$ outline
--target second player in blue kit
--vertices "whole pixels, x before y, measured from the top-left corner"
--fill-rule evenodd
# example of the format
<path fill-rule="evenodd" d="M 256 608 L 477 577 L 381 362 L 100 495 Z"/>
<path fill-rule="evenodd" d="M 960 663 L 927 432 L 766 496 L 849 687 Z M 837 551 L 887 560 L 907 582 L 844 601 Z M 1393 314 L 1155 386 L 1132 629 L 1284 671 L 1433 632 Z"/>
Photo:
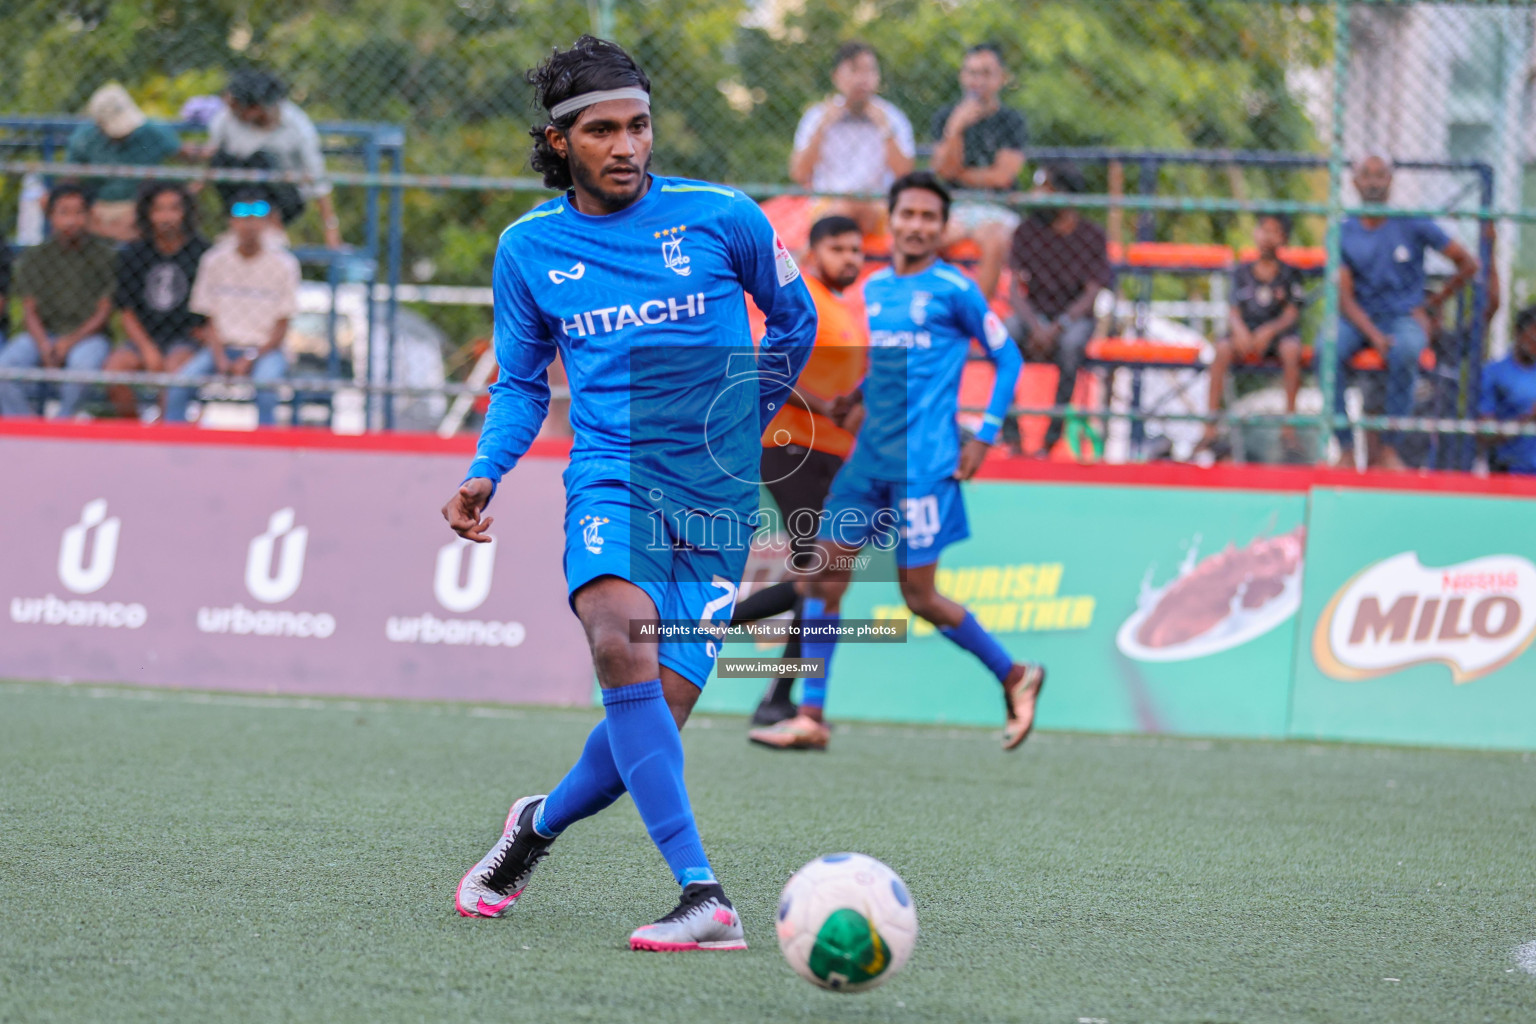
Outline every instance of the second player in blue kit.
<path fill-rule="evenodd" d="M 933 174 L 917 171 L 894 182 L 889 195 L 894 265 L 869 277 L 864 294 L 870 332 L 869 370 L 861 390 L 866 411 L 855 450 L 832 483 L 821 528 L 823 566 L 805 603 L 801 657 L 824 659 L 823 675 L 805 679 L 799 716 L 748 734 L 754 742 L 783 749 L 823 749 L 830 737 L 822 717 L 841 604 L 859 550 L 869 543 L 894 549 L 901 591 L 910 610 L 937 626 L 941 634 L 980 659 L 1002 686 L 1007 721 L 1003 747 L 1016 748 L 1032 730 L 1035 702 L 1046 673 L 1037 663 L 1017 663 L 967 609 L 937 592 L 936 569 L 943 548 L 970 536 L 960 482 L 974 476 L 1003 423 L 1022 364 L 1021 355 L 974 281 L 937 257 L 951 206 L 949 193 Z M 963 438 L 956 419 L 961 378 L 975 338 L 996 370 L 992 392 L 980 426 L 973 438 Z"/>
<path fill-rule="evenodd" d="M 570 604 L 586 631 L 606 711 L 571 770 L 548 794 L 515 801 L 497 843 L 462 877 L 454 902 L 463 917 L 498 917 L 510 910 L 557 835 L 629 793 L 649 834 L 683 891 L 675 910 L 630 934 L 630 948 L 657 951 L 745 949 L 742 926 L 704 851 L 685 787 L 680 733 L 718 653 L 710 627 L 729 623 L 758 507 L 760 438 L 808 358 L 817 327 L 814 306 L 795 263 L 756 204 L 730 187 L 651 175 L 650 82 L 628 54 L 613 44 L 585 36 L 529 74 L 549 121 L 534 127 L 533 167 L 566 193 L 527 212 L 500 237 L 493 274 L 497 379 L 475 459 L 444 515 L 462 537 L 485 543 L 491 518 L 481 518 L 499 482 L 527 451 L 549 409 L 548 365 L 559 355 L 569 380 L 574 444 L 566 473 L 565 566 Z M 706 627 L 672 641 L 647 642 L 634 631 L 662 623 Z M 766 315 L 767 333 L 755 352 L 748 328 L 744 292 Z"/>

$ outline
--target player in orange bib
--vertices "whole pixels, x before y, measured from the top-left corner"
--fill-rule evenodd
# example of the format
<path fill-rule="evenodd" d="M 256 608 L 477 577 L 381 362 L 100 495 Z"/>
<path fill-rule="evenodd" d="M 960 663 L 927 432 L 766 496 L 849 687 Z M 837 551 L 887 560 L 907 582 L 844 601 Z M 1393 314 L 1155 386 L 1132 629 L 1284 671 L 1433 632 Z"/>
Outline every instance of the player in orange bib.
<path fill-rule="evenodd" d="M 799 623 L 799 599 L 794 586 L 795 577 L 811 568 L 804 560 L 814 557 L 821 510 L 833 478 L 850 452 L 864 411 L 856 391 L 867 370 L 867 331 L 862 318 L 849 308 L 843 292 L 857 282 L 864 265 L 863 236 L 857 223 L 849 217 L 834 215 L 820 219 L 811 227 L 809 249 L 800 266 L 819 315 L 814 350 L 797 383 L 796 391 L 764 432 L 761 477 L 778 506 L 792 545 L 791 574 L 786 580 L 751 594 L 737 603 L 732 624 L 755 621 L 794 610 Z M 780 678 L 770 686 L 752 719 L 754 725 L 771 725 L 797 714 L 790 695 L 793 678 Z M 791 638 L 783 657 L 799 657 L 798 640 Z"/>

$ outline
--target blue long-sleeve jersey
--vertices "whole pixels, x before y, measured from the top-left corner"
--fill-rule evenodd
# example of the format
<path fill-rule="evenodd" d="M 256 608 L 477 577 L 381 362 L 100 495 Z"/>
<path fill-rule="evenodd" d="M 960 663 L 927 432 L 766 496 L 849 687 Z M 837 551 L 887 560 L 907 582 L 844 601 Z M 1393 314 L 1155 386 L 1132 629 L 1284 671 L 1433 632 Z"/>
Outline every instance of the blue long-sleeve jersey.
<path fill-rule="evenodd" d="M 566 486 L 598 480 L 622 480 L 667 492 L 667 502 L 708 509 L 755 503 L 761 433 L 800 373 L 815 341 L 815 306 L 793 259 L 758 206 L 738 190 L 700 182 L 653 176 L 646 195 L 626 209 L 603 217 L 581 214 L 566 195 L 543 203 L 512 224 L 500 237 L 493 270 L 494 341 L 499 373 L 469 476 L 499 481 L 525 453 L 547 414 L 550 394 L 546 369 L 559 351 L 569 381 L 574 442 Z M 767 332 L 754 356 L 743 292 L 766 314 Z"/>
<path fill-rule="evenodd" d="M 874 479 L 916 482 L 951 476 L 959 463 L 960 433 L 956 418 L 961 377 L 973 337 L 980 340 L 995 369 L 994 388 L 977 438 L 992 444 L 1011 401 L 1023 358 L 973 280 L 941 260 L 921 272 L 899 276 L 887 267 L 867 278 L 864 294 L 870 331 L 869 369 L 862 389 L 867 411 L 850 464 Z"/>

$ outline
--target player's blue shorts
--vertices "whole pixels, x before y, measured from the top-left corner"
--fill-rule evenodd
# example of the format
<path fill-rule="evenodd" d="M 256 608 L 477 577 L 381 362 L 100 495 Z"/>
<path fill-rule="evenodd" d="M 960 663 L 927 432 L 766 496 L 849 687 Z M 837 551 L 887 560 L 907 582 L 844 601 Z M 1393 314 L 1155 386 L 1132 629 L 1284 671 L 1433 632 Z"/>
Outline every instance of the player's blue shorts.
<path fill-rule="evenodd" d="M 637 493 L 625 482 L 599 481 L 567 490 L 564 565 L 573 612 L 575 591 L 600 576 L 612 575 L 633 583 L 651 596 L 661 620 L 729 625 L 749 550 L 723 545 L 719 550 L 675 544 L 653 506 L 643 505 Z M 662 640 L 658 652 L 659 662 L 703 688 L 718 653 L 718 644 L 711 640 Z"/>
<path fill-rule="evenodd" d="M 854 549 L 872 541 L 885 548 L 895 547 L 897 566 L 904 568 L 934 564 L 944 547 L 969 537 L 969 528 L 960 482 L 948 477 L 928 482 L 885 481 L 869 476 L 847 463 L 833 479 L 819 536 Z"/>

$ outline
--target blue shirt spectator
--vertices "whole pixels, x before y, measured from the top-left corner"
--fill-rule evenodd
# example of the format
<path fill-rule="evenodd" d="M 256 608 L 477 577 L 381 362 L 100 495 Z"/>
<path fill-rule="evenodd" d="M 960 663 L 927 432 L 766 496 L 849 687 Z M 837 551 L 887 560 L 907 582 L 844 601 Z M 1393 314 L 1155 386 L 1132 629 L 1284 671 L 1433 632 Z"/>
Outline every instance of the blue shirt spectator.
<path fill-rule="evenodd" d="M 1426 283 L 1424 261 L 1426 249 L 1445 250 L 1451 243 L 1449 235 L 1431 220 L 1423 218 L 1388 218 L 1369 228 L 1360 218 L 1350 217 L 1341 226 L 1342 260 L 1353 274 L 1356 300 L 1374 322 L 1408 314 L 1424 303 Z"/>
<path fill-rule="evenodd" d="M 1521 311 L 1516 318 L 1514 350 L 1510 355 L 1485 367 L 1482 372 L 1478 409 L 1480 417 L 1509 421 L 1536 422 L 1536 304 Z M 1491 469 L 1513 473 L 1536 475 L 1536 436 L 1524 436 L 1497 443 L 1490 459 Z"/>
<path fill-rule="evenodd" d="M 1335 409 L 1341 423 L 1346 420 L 1344 391 L 1349 363 L 1366 345 L 1376 350 L 1386 365 L 1385 414 L 1395 418 L 1410 414 L 1420 355 L 1428 342 L 1428 327 L 1444 301 L 1471 281 L 1479 267 L 1469 252 L 1429 221 L 1419 218 L 1392 218 L 1374 215 L 1347 219 L 1341 230 L 1342 266 L 1339 277 L 1340 318 L 1336 356 L 1341 367 L 1335 392 Z M 1362 201 L 1384 206 L 1390 199 L 1394 168 L 1386 158 L 1372 154 L 1355 166 L 1354 181 Z M 1438 249 L 1454 262 L 1457 271 L 1434 296 L 1425 295 L 1426 277 L 1423 262 L 1426 247 Z M 1370 461 L 1392 469 L 1403 469 L 1396 432 L 1386 432 L 1378 439 L 1371 437 Z M 1342 428 L 1338 435 L 1341 446 L 1349 447 L 1350 431 Z"/>

